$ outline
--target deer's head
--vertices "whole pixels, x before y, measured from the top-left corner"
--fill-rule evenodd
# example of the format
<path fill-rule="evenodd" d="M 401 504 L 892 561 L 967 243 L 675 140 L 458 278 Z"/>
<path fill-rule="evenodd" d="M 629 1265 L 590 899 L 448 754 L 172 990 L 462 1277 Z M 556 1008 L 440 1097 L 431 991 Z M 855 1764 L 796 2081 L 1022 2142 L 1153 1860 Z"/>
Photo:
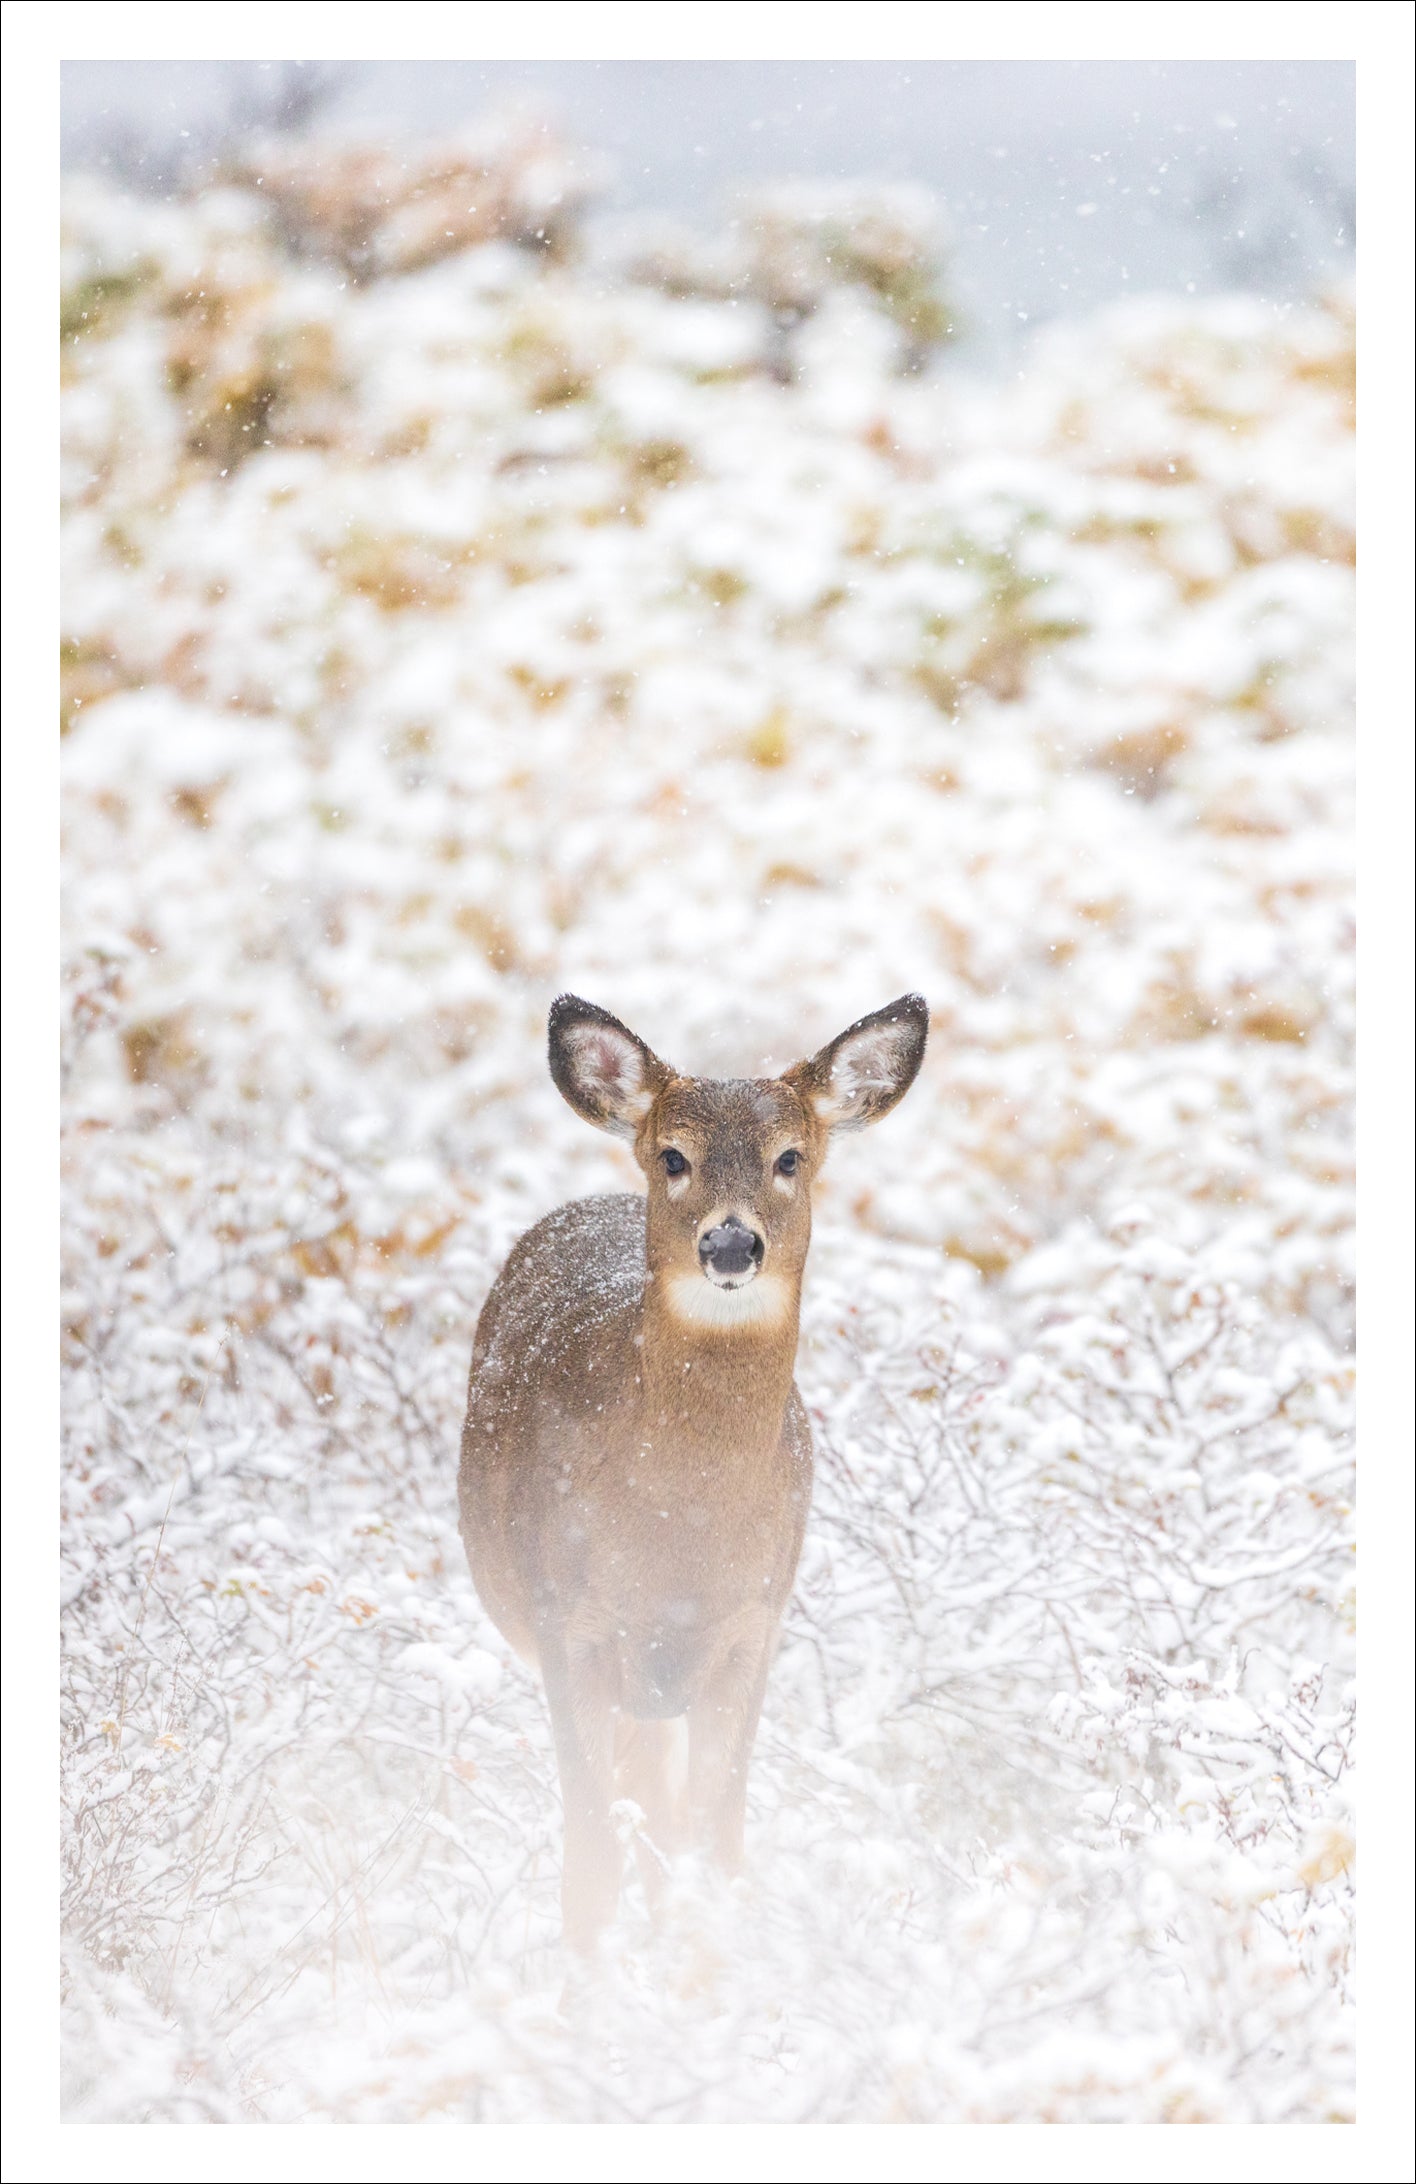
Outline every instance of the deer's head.
<path fill-rule="evenodd" d="M 648 1183 L 647 1268 L 676 1318 L 705 1327 L 772 1327 L 795 1308 L 810 1235 L 810 1192 L 834 1131 L 862 1128 L 886 1115 L 910 1088 L 924 1055 L 928 1008 L 919 994 L 908 994 L 857 1021 L 814 1055 L 775 1079 L 721 1080 L 680 1076 L 613 1015 L 570 994 L 557 998 L 549 1015 L 549 1063 L 557 1088 L 582 1118 L 630 1142 Z"/>

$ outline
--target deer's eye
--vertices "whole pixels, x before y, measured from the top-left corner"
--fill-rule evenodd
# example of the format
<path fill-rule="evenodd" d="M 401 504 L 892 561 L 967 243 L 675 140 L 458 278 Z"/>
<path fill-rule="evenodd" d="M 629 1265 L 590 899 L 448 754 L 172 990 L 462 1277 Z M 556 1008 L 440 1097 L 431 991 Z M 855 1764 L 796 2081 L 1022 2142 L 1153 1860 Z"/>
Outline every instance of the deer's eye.
<path fill-rule="evenodd" d="M 662 1151 L 660 1157 L 666 1174 L 671 1177 L 677 1177 L 687 1172 L 689 1164 L 685 1157 L 676 1149 L 670 1148 Z"/>
<path fill-rule="evenodd" d="M 795 1175 L 799 1167 L 800 1155 L 796 1149 L 789 1149 L 780 1155 L 775 1164 L 776 1172 L 787 1177 Z"/>

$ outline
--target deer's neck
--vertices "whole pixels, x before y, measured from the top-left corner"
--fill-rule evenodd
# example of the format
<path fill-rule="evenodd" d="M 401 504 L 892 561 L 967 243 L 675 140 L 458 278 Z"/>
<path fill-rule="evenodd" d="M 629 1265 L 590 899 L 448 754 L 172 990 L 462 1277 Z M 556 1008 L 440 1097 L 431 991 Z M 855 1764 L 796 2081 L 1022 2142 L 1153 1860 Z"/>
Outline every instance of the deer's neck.
<path fill-rule="evenodd" d="M 647 1283 L 643 1322 L 643 1382 L 646 1432 L 655 1441 L 687 1450 L 708 1444 L 719 1457 L 732 1453 L 745 1461 L 771 1455 L 780 1445 L 786 1407 L 791 1392 L 799 1323 L 799 1285 L 783 1284 L 754 1298 L 757 1282 L 738 1292 L 715 1291 L 700 1277 L 689 1277 L 693 1286 L 675 1291 L 662 1276 Z"/>

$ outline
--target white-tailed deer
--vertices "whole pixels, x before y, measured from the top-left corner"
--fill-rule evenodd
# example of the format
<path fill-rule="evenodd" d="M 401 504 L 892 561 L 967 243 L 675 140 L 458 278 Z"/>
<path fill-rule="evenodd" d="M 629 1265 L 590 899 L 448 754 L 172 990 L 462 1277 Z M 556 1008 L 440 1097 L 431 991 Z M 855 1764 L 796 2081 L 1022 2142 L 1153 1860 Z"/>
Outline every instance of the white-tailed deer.
<path fill-rule="evenodd" d="M 730 1869 L 741 1862 L 747 1771 L 772 1654 L 800 1552 L 813 1478 L 810 1425 L 792 1380 L 812 1187 L 833 1131 L 858 1128 L 887 1114 L 909 1089 L 923 1058 L 929 1014 L 913 993 L 858 1021 L 814 1056 L 774 1079 L 725 1082 L 679 1076 L 612 1015 L 569 994 L 554 1001 L 549 1018 L 549 1069 L 564 1098 L 583 1118 L 631 1142 L 649 1192 L 568 1202 L 520 1239 L 487 1298 L 476 1330 L 459 1478 L 460 1524 L 477 1593 L 503 1634 L 543 1677 L 553 1726 L 564 1804 L 563 1920 L 568 1944 L 585 1951 L 616 1910 L 622 1858 L 610 1808 L 622 1796 L 642 1807 L 650 1840 L 666 1853 L 690 1838 Z M 672 1717 L 688 1717 L 686 1797 L 672 1784 L 669 1743 Z"/>

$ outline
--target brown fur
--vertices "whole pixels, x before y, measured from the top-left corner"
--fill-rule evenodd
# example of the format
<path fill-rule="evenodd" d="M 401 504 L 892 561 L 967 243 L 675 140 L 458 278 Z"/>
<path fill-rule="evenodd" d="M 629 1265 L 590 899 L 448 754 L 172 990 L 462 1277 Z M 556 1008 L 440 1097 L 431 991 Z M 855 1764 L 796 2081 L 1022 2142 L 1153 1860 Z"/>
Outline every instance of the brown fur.
<path fill-rule="evenodd" d="M 923 1052 L 927 1015 L 917 995 L 863 1020 L 781 1079 L 721 1082 L 679 1077 L 608 1014 L 566 995 L 551 1010 L 550 1067 L 560 1090 L 583 1117 L 632 1140 L 649 1193 L 570 1202 L 521 1238 L 488 1297 L 476 1330 L 459 1480 L 460 1522 L 476 1590 L 504 1635 L 542 1674 L 551 1714 L 565 1806 L 563 1909 L 567 1941 L 585 1950 L 615 1911 L 622 1863 L 610 1809 L 617 1796 L 634 1798 L 661 1853 L 695 1839 L 729 1869 L 741 1861 L 747 1770 L 772 1653 L 797 1564 L 811 1491 L 811 1431 L 792 1380 L 802 1275 L 810 1234 L 810 1189 L 832 1130 L 877 1120 L 909 1089 Z M 759 1240 L 753 1272 L 704 1256 L 732 1218 Z M 686 1798 L 674 1793 L 668 1721 L 682 1715 L 689 1725 Z M 664 1152 L 685 1162 L 680 1175 L 666 1173 Z M 797 1174 L 783 1175 L 777 1162 L 796 1153 Z"/>

